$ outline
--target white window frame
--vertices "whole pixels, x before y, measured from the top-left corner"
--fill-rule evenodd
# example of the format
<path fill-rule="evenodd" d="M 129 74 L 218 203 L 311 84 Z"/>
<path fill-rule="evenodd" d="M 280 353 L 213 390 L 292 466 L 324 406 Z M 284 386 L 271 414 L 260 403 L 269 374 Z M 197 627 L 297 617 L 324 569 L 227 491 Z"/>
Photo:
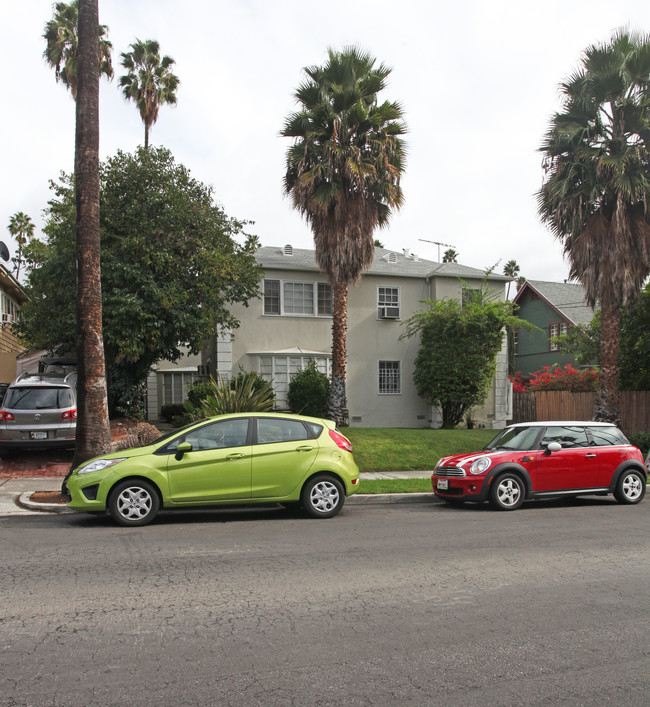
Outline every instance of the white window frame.
<path fill-rule="evenodd" d="M 322 372 L 331 380 L 332 372 L 332 360 L 330 355 L 313 355 L 306 354 L 298 355 L 274 354 L 270 353 L 258 355 L 258 373 L 266 380 L 272 383 L 273 389 L 276 396 L 276 407 L 288 404 L 288 389 L 291 376 L 301 369 L 305 369 L 310 361 L 315 361 L 318 369 Z"/>
<path fill-rule="evenodd" d="M 392 360 L 384 359 L 378 361 L 378 395 L 402 395 L 401 382 L 401 361 L 397 360 Z M 396 390 L 389 390 L 385 388 L 391 387 L 387 382 L 391 377 L 395 378 L 397 385 L 392 387 L 396 387 Z M 385 364 L 391 364 L 392 368 L 387 368 Z"/>
<path fill-rule="evenodd" d="M 319 291 L 323 285 L 332 291 L 330 283 L 321 281 L 282 280 L 275 278 L 265 278 L 263 283 L 270 282 L 275 282 L 279 283 L 279 312 L 266 312 L 266 306 L 265 295 L 262 296 L 263 304 L 263 315 L 276 317 L 278 316 L 320 318 L 331 318 L 333 313 L 325 314 L 319 314 Z M 299 285 L 311 287 L 312 294 L 313 312 L 287 312 L 285 309 L 285 285 Z"/>
<path fill-rule="evenodd" d="M 381 310 L 386 307 L 397 308 L 399 311 L 398 315 L 396 319 L 401 319 L 401 288 L 398 286 L 389 286 L 381 285 L 377 287 L 377 316 L 378 320 L 382 320 L 386 318 L 381 316 Z M 390 300 L 389 302 L 386 296 L 386 291 L 392 291 Z"/>

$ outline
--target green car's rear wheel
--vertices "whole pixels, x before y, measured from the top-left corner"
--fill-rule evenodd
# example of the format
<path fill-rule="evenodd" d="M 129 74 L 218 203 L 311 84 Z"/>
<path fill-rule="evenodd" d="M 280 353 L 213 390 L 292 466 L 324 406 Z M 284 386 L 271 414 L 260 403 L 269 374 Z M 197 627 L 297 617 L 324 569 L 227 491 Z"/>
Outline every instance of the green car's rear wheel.
<path fill-rule="evenodd" d="M 344 503 L 345 497 L 345 491 L 340 481 L 328 475 L 318 475 L 307 482 L 303 488 L 301 495 L 301 500 L 304 512 L 309 516 L 313 518 L 329 518 L 335 516 L 341 509 Z"/>

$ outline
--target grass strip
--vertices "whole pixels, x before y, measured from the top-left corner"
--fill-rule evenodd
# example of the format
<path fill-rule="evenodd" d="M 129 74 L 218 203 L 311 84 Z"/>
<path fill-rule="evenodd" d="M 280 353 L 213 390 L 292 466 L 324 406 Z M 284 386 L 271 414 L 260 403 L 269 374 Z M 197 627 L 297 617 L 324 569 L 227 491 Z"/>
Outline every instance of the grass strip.
<path fill-rule="evenodd" d="M 364 494 L 408 493 L 420 493 L 424 492 L 433 493 L 431 478 L 412 478 L 410 479 L 398 479 L 360 480 L 359 487 L 357 493 Z"/>

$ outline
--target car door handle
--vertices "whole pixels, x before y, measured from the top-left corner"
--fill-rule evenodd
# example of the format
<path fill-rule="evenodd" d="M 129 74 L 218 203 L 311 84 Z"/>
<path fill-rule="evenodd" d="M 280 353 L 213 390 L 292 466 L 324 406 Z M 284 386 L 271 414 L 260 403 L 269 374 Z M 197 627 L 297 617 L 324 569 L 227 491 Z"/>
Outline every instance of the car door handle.
<path fill-rule="evenodd" d="M 242 453 L 233 453 L 226 456 L 226 460 L 233 460 L 242 458 L 246 455 Z"/>
<path fill-rule="evenodd" d="M 597 455 L 594 453 L 590 453 L 585 455 L 585 458 L 595 458 Z"/>
<path fill-rule="evenodd" d="M 297 446 L 296 451 L 309 451 L 313 450 L 314 447 L 310 445 L 302 445 L 298 447 Z"/>

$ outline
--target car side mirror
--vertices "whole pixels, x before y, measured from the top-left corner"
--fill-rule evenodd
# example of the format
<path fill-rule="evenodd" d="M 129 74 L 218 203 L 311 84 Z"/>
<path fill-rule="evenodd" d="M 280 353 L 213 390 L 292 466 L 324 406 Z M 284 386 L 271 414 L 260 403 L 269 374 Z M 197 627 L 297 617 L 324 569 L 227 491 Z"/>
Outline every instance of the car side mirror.
<path fill-rule="evenodd" d="M 557 442 L 552 442 L 547 445 L 545 452 L 544 450 L 544 455 L 549 455 L 553 452 L 557 452 L 561 450 L 562 448 L 561 444 Z"/>
<path fill-rule="evenodd" d="M 178 462 L 181 460 L 186 452 L 192 451 L 192 444 L 189 442 L 181 442 L 176 449 L 175 458 Z"/>

